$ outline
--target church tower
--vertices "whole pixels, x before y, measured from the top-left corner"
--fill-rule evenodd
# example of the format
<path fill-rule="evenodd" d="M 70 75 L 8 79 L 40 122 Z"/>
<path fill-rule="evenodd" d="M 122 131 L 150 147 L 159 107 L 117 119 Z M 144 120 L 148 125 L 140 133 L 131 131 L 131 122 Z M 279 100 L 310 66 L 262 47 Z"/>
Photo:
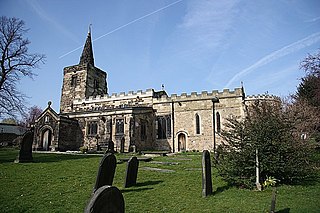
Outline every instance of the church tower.
<path fill-rule="evenodd" d="M 107 84 L 106 80 L 107 76 L 107 73 L 94 66 L 94 61 L 92 44 L 91 37 L 91 31 L 89 27 L 89 30 L 81 56 L 79 64 L 67 67 L 64 68 L 64 73 L 62 89 L 60 107 L 60 113 L 66 113 L 73 112 L 73 100 L 78 99 L 83 99 L 92 96 L 102 95 L 107 94 Z"/>

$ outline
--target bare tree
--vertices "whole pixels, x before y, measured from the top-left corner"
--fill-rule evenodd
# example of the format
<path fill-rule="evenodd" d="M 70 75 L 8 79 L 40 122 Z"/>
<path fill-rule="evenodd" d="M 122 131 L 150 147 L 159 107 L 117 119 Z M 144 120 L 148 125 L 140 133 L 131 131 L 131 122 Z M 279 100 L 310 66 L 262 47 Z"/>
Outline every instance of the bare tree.
<path fill-rule="evenodd" d="M 38 67 L 40 63 L 44 63 L 45 55 L 34 53 L 35 54 L 28 53 L 28 46 L 31 42 L 29 40 L 24 38 L 24 34 L 29 30 L 25 28 L 25 22 L 16 18 L 9 18 L 2 16 L 0 19 L 0 50 L 1 48 L 0 63 L 1 70 L 0 77 L 0 117 L 15 117 L 19 114 L 23 115 L 26 109 L 26 95 L 18 90 L 17 84 L 21 78 L 26 76 L 32 78 L 35 76 L 32 70 Z"/>
<path fill-rule="evenodd" d="M 20 124 L 21 126 L 26 127 L 30 127 L 30 125 L 34 124 L 35 120 L 40 116 L 43 110 L 39 107 L 38 106 L 34 106 L 30 108 L 29 109 L 28 113 L 26 113 L 23 119 Z"/>
<path fill-rule="evenodd" d="M 320 48 L 319 51 L 316 53 L 312 55 L 313 54 L 308 54 L 308 56 L 301 62 L 300 67 L 301 69 L 305 71 L 307 75 L 311 75 L 315 76 L 320 77 Z"/>

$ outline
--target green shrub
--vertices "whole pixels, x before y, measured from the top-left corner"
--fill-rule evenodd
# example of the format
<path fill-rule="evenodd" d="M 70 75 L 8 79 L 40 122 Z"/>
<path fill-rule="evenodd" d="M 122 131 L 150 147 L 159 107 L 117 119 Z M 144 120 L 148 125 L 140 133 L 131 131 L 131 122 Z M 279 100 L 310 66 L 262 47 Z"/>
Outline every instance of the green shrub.
<path fill-rule="evenodd" d="M 310 158 L 313 151 L 312 147 L 308 141 L 299 140 L 294 136 L 292 122 L 286 116 L 279 106 L 262 102 L 253 106 L 248 117 L 243 120 L 229 119 L 226 125 L 227 129 L 221 133 L 225 142 L 217 149 L 219 157 L 217 167 L 220 174 L 229 184 L 249 188 L 255 187 L 256 149 L 258 153 L 260 176 L 260 182 L 264 182 L 269 177 L 273 177 L 281 181 L 281 183 L 293 183 L 302 181 L 313 173 Z"/>

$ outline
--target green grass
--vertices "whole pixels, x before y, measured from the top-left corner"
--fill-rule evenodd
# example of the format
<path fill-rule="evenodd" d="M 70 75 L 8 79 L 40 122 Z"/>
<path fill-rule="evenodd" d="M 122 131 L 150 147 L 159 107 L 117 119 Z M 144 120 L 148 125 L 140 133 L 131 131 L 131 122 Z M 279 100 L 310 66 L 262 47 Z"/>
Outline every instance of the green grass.
<path fill-rule="evenodd" d="M 125 200 L 126 212 L 256 212 L 268 212 L 270 207 L 272 189 L 267 189 L 261 192 L 230 187 L 219 177 L 213 168 L 213 183 L 214 195 L 205 198 L 201 197 L 201 153 L 186 153 L 168 157 L 156 157 L 153 161 L 179 162 L 179 165 L 170 165 L 154 164 L 150 162 L 140 162 L 138 175 L 137 186 L 129 188 L 123 188 L 126 164 L 117 164 L 116 173 L 113 184 L 122 191 Z M 81 156 L 33 153 L 35 163 L 26 163 L 14 164 L 13 161 L 18 154 L 18 150 L 6 149 L 0 149 L 0 212 L 82 212 L 91 196 L 92 189 L 94 185 L 98 167 L 101 157 L 97 156 Z M 278 186 L 276 209 L 279 212 L 320 212 L 320 182 L 315 181 L 309 184 L 293 186 Z M 156 171 L 143 170 L 143 166 L 175 170 L 171 173 L 163 173 Z M 116 158 L 124 157 L 122 154 Z"/>

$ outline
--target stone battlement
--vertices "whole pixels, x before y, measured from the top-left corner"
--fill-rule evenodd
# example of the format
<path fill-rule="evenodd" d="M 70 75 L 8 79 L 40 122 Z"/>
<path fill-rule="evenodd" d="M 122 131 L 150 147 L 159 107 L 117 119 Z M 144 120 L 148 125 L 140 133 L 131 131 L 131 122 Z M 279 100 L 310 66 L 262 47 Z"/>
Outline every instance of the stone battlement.
<path fill-rule="evenodd" d="M 246 97 L 245 100 L 246 101 L 264 100 L 267 100 L 280 101 L 280 97 L 274 95 L 264 94 L 259 94 L 257 95 L 251 95 Z"/>
<path fill-rule="evenodd" d="M 96 96 L 91 96 L 85 99 L 77 99 L 72 102 L 76 105 L 78 104 L 89 103 L 96 103 L 108 101 L 114 101 L 125 100 L 150 97 L 148 98 L 154 98 L 154 102 L 158 103 L 161 102 L 167 102 L 178 101 L 198 99 L 198 100 L 218 98 L 223 99 L 221 98 L 239 97 L 243 95 L 241 88 L 236 88 L 233 90 L 225 89 L 222 91 L 214 90 L 210 92 L 206 91 L 202 91 L 201 93 L 193 92 L 189 94 L 185 93 L 181 93 L 180 95 L 175 94 L 171 94 L 171 96 L 168 96 L 165 94 L 160 97 L 156 97 L 154 89 L 148 89 L 144 91 L 140 90 L 136 91 L 137 92 L 131 91 L 127 93 L 123 92 L 117 93 L 112 93 L 112 95 Z"/>
<path fill-rule="evenodd" d="M 166 102 L 190 100 L 194 100 L 196 99 L 200 100 L 207 99 L 222 98 L 238 96 L 242 96 L 242 89 L 240 88 L 236 88 L 233 90 L 225 89 L 222 91 L 214 90 L 210 92 L 206 91 L 202 91 L 201 93 L 193 92 L 192 92 L 189 94 L 185 93 L 181 93 L 180 95 L 175 94 L 171 94 L 171 97 L 163 96 L 162 97 L 157 99 L 159 103 L 160 102 Z"/>
<path fill-rule="evenodd" d="M 139 90 L 135 92 L 134 91 L 130 91 L 127 93 L 123 92 L 117 93 L 112 93 L 112 95 L 107 95 L 107 94 L 103 96 L 97 95 L 99 96 L 90 96 L 89 98 L 83 99 L 78 99 L 74 100 L 73 104 L 80 104 L 89 102 L 92 103 L 107 101 L 111 101 L 124 100 L 140 98 L 151 97 L 153 97 L 154 91 L 153 89 L 148 89 L 144 91 L 140 90 Z"/>

